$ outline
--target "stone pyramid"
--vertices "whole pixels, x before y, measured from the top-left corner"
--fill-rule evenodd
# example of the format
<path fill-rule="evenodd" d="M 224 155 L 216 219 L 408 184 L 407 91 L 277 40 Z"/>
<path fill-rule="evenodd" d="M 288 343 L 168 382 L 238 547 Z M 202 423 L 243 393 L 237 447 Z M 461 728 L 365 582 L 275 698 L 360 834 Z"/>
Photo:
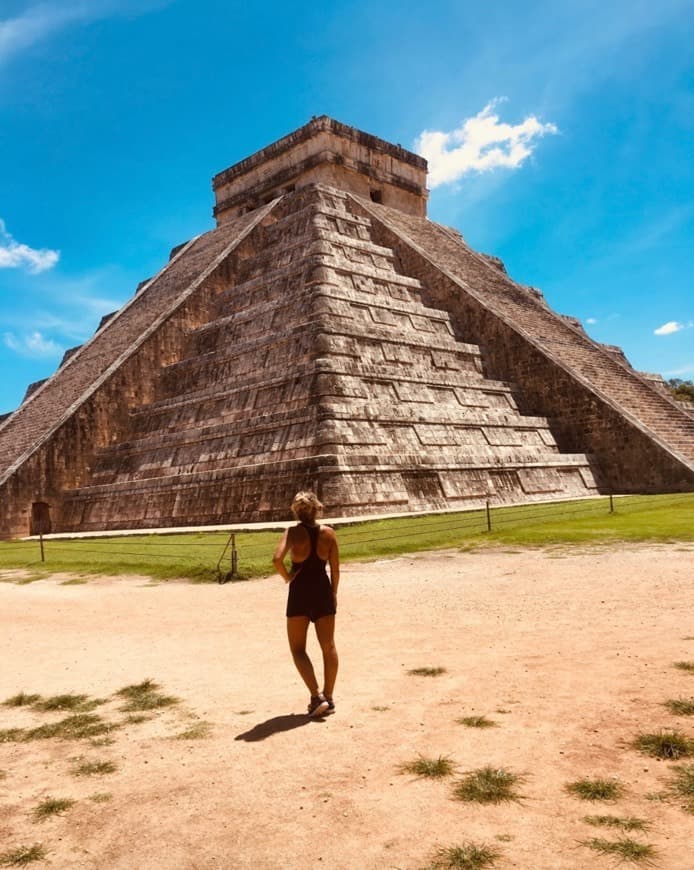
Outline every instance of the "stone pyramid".
<path fill-rule="evenodd" d="M 0 535 L 7 536 L 30 532 L 165 527 L 283 519 L 296 489 L 315 488 L 332 516 L 448 509 L 586 496 L 607 488 L 616 492 L 694 490 L 694 421 L 645 377 L 634 371 L 618 350 L 594 343 L 575 322 L 550 311 L 540 293 L 510 281 L 500 262 L 472 251 L 457 232 L 426 220 L 426 163 L 421 157 L 322 116 L 214 178 L 218 228 L 173 250 L 170 262 L 80 348 L 69 354 L 53 377 L 36 387 L 0 427 Z"/>

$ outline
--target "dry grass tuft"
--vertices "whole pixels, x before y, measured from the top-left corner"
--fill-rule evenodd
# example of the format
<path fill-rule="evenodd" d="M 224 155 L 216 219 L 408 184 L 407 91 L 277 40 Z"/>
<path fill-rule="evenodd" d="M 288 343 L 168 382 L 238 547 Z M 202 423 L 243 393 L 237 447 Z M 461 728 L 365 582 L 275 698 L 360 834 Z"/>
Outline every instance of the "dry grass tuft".
<path fill-rule="evenodd" d="M 159 692 L 160 686 L 151 679 L 147 679 L 140 683 L 127 686 L 118 691 L 117 695 L 127 700 L 126 704 L 119 709 L 124 712 L 138 712 L 154 710 L 177 704 L 181 700 L 173 696 L 168 696 Z"/>
<path fill-rule="evenodd" d="M 401 773 L 407 773 L 424 778 L 442 778 L 451 775 L 454 771 L 454 763 L 448 756 L 440 756 L 436 759 L 426 758 L 421 756 L 413 761 L 402 764 L 399 769 Z"/>
<path fill-rule="evenodd" d="M 690 716 L 694 715 L 694 699 L 689 699 L 681 698 L 666 701 L 664 704 L 673 715 Z"/>
<path fill-rule="evenodd" d="M 9 698 L 2 702 L 4 706 L 13 707 L 30 706 L 41 700 L 41 696 L 37 694 L 29 694 L 21 692 L 16 695 Z"/>
<path fill-rule="evenodd" d="M 499 849 L 483 844 L 465 843 L 461 845 L 439 849 L 426 870 L 483 870 L 483 868 L 492 867 L 500 855 Z"/>
<path fill-rule="evenodd" d="M 482 715 L 483 716 L 474 716 L 464 717 L 456 719 L 456 723 L 472 728 L 489 728 L 498 727 L 496 722 L 493 721 Z"/>
<path fill-rule="evenodd" d="M 73 767 L 71 772 L 73 776 L 79 777 L 86 776 L 104 775 L 113 773 L 117 770 L 117 766 L 114 762 L 108 761 L 81 761 Z"/>
<path fill-rule="evenodd" d="M 601 838 L 593 838 L 581 842 L 581 844 L 603 855 L 615 857 L 624 862 L 639 863 L 649 866 L 653 865 L 657 853 L 653 846 L 639 842 L 629 838 L 622 838 L 612 841 Z"/>
<path fill-rule="evenodd" d="M 657 733 L 646 733 L 638 735 L 633 742 L 633 747 L 643 753 L 653 757 L 664 759 L 675 759 L 684 758 L 694 755 L 694 740 L 677 730 L 663 730 Z"/>
<path fill-rule="evenodd" d="M 694 764 L 678 765 L 673 768 L 674 777 L 669 781 L 669 793 L 677 798 L 683 800 L 682 808 L 687 812 L 694 814 Z"/>
<path fill-rule="evenodd" d="M 52 798 L 48 798 L 43 801 L 33 810 L 32 815 L 35 822 L 40 822 L 55 815 L 61 814 L 75 804 L 74 800 L 65 798 L 61 799 Z"/>
<path fill-rule="evenodd" d="M 610 815 L 593 815 L 582 818 L 584 822 L 593 826 L 598 826 L 611 828 L 615 828 L 626 831 L 639 831 L 643 832 L 649 829 L 649 824 L 645 820 L 634 817 L 621 817 Z"/>
<path fill-rule="evenodd" d="M 522 776 L 504 768 L 496 768 L 488 766 L 469 772 L 454 785 L 454 797 L 465 802 L 491 803 L 495 804 L 520 800 L 520 796 L 515 790 L 515 786 L 523 780 Z"/>
<path fill-rule="evenodd" d="M 617 779 L 589 778 L 585 778 L 566 784 L 565 789 L 568 793 L 583 800 L 594 801 L 612 801 L 620 799 L 624 793 L 624 787 Z"/>
<path fill-rule="evenodd" d="M 43 860 L 46 856 L 46 851 L 42 844 L 35 844 L 31 846 L 23 846 L 15 849 L 0 853 L 0 866 L 5 867 L 14 867 L 25 866 L 33 862 Z"/>

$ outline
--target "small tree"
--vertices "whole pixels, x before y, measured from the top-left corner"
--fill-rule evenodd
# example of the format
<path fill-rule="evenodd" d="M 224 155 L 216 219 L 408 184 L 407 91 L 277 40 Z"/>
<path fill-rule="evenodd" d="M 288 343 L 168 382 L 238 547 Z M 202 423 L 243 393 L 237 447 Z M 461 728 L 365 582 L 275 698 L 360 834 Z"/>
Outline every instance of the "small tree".
<path fill-rule="evenodd" d="M 678 378 L 672 378 L 667 381 L 667 384 L 673 396 L 679 401 L 694 403 L 694 381 L 690 380 L 685 380 Z"/>

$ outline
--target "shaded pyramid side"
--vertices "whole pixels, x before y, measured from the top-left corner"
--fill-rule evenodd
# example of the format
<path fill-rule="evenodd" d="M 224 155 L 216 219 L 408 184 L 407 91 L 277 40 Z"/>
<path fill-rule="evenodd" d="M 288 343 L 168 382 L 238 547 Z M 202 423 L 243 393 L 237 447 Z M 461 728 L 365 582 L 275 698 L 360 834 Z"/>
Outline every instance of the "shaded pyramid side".
<path fill-rule="evenodd" d="M 654 387 L 611 350 L 595 342 L 567 319 L 553 312 L 532 290 L 516 284 L 489 259 L 471 250 L 458 234 L 448 228 L 351 196 L 372 220 L 376 239 L 395 250 L 403 270 L 422 279 L 429 303 L 449 311 L 459 336 L 476 338 L 484 348 L 485 367 L 490 375 L 519 383 L 523 413 L 548 415 L 562 450 L 589 452 L 603 486 L 617 492 L 691 491 L 694 487 L 694 424 L 669 396 Z"/>
<path fill-rule="evenodd" d="M 335 189 L 318 186 L 284 197 L 225 262 L 224 284 L 209 321 L 189 332 L 182 358 L 160 370 L 157 400 L 131 410 L 129 437 L 98 452 L 88 485 L 67 493 L 62 521 L 63 528 L 155 526 L 285 518 L 287 502 L 298 487 L 315 487 L 333 515 L 467 506 L 489 497 L 500 502 L 590 494 L 596 487 L 586 456 L 560 454 L 546 420 L 520 416 L 509 384 L 484 378 L 479 347 L 457 340 L 447 312 L 423 304 L 421 282 L 396 270 L 393 250 L 373 242 L 370 218 L 357 214 L 349 198 Z"/>

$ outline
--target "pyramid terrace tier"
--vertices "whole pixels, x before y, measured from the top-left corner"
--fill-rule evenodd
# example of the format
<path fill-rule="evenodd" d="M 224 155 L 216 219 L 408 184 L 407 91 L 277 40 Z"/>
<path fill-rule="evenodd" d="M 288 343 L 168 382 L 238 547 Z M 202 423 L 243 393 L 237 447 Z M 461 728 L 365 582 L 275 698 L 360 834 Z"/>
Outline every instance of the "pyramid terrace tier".
<path fill-rule="evenodd" d="M 427 289 L 429 304 L 439 304 L 448 309 L 462 331 L 465 324 L 478 336 L 489 335 L 490 358 L 498 374 L 523 383 L 526 394 L 537 393 L 538 404 L 564 398 L 573 404 L 562 412 L 568 427 L 579 406 L 584 414 L 590 399 L 577 396 L 587 392 L 604 402 L 643 433 L 661 444 L 664 450 L 672 449 L 674 458 L 684 464 L 680 479 L 694 483 L 694 433 L 691 422 L 668 396 L 656 390 L 627 365 L 576 327 L 558 315 L 468 247 L 461 238 L 431 222 L 415 219 L 386 207 L 360 200 L 364 213 L 372 216 L 372 227 L 377 240 L 397 250 L 404 269 L 420 278 Z M 562 378 L 571 388 L 547 395 L 547 378 L 541 393 L 530 366 L 548 374 L 556 367 L 567 374 Z M 601 449 L 597 442 L 593 445 L 597 454 Z M 488 334 L 493 323 L 495 335 Z M 558 417 L 557 408 L 550 413 Z"/>
<path fill-rule="evenodd" d="M 307 459 L 316 453 L 334 453 L 352 462 L 367 449 L 374 462 L 402 461 L 411 466 L 419 454 L 421 464 L 442 463 L 465 466 L 471 463 L 486 465 L 556 463 L 558 451 L 549 429 L 531 426 L 493 425 L 487 416 L 483 422 L 453 425 L 440 422 L 406 422 L 402 419 L 373 421 L 369 419 L 323 420 L 314 412 L 294 413 L 290 424 L 279 416 L 241 420 L 231 427 L 227 424 L 190 431 L 172 433 L 104 449 L 98 453 L 92 467 L 91 481 L 96 484 L 158 477 L 203 470 L 234 467 L 265 459 L 270 461 Z"/>
<path fill-rule="evenodd" d="M 344 466 L 336 455 L 315 456 L 308 462 L 265 462 L 240 468 L 178 475 L 171 477 L 84 488 L 65 495 L 59 530 L 150 528 L 216 524 L 226 522 L 266 522 L 286 519 L 286 506 L 297 490 L 312 488 L 321 492 L 328 515 L 352 516 L 361 514 L 478 507 L 490 498 L 497 504 L 540 501 L 553 497 L 585 497 L 595 493 L 595 483 L 589 466 L 571 460 L 553 465 L 493 468 L 473 465 L 463 468 L 422 468 L 418 465 L 397 468 L 380 462 L 350 466 Z"/>
<path fill-rule="evenodd" d="M 339 361 L 333 359 L 303 360 L 295 364 L 289 376 L 286 370 L 257 370 L 243 377 L 229 378 L 227 363 L 234 364 L 236 357 L 230 361 L 220 360 L 210 368 L 221 376 L 210 383 L 179 373 L 178 382 L 187 388 L 181 393 L 140 408 L 130 415 L 130 429 L 134 437 L 170 430 L 183 431 L 222 422 L 229 423 L 251 417 L 265 416 L 277 409 L 287 415 L 315 404 L 337 414 L 343 409 L 374 418 L 400 416 L 410 419 L 415 416 L 455 421 L 466 421 L 477 414 L 494 423 L 501 417 L 518 420 L 518 412 L 510 385 L 481 378 L 478 373 L 435 369 L 422 373 L 402 362 L 378 366 L 353 360 Z M 208 384 L 194 390 L 194 384 Z M 174 382 L 172 374 L 167 380 Z"/>

